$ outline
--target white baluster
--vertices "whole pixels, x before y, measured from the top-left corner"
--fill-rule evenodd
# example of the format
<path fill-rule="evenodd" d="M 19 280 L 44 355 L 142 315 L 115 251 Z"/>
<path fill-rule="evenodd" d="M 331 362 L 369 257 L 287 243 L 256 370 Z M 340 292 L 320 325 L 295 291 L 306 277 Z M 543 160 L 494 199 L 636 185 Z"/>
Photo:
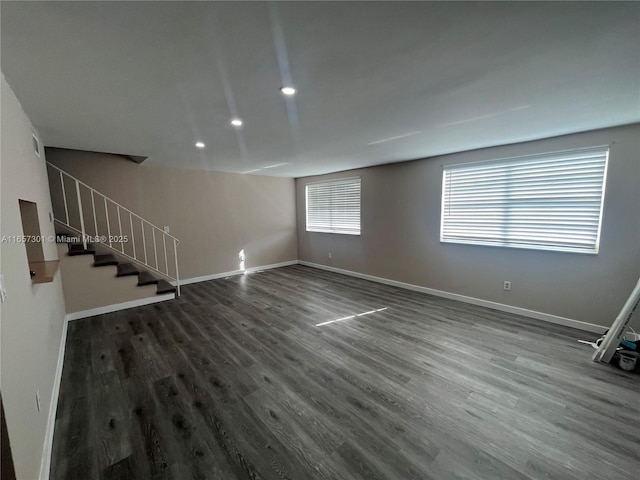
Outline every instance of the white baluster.
<path fill-rule="evenodd" d="M 98 232 L 97 219 L 95 206 L 94 191 L 95 190 L 91 190 L 91 197 L 92 207 L 93 217 L 94 223 L 95 235 L 97 238 L 99 234 Z"/>
<path fill-rule="evenodd" d="M 108 236 L 107 240 L 108 240 L 109 247 L 111 247 L 111 234 L 109 216 L 107 201 L 107 198 L 103 196 L 104 200 L 105 213 L 107 226 L 107 230 Z"/>
<path fill-rule="evenodd" d="M 117 213 L 119 229 L 120 234 L 119 238 L 121 246 L 121 250 L 124 254 L 124 244 L 122 234 L 122 227 L 120 209 L 120 205 L 116 204 Z"/>
<path fill-rule="evenodd" d="M 157 249 L 156 242 L 155 227 L 152 228 L 153 240 L 154 250 L 155 262 L 155 266 L 156 270 L 159 270 L 158 267 Z"/>
<path fill-rule="evenodd" d="M 64 206 L 65 214 L 65 221 L 66 225 L 70 225 L 69 222 L 69 217 L 67 201 L 66 196 L 66 192 L 64 182 L 63 172 L 61 170 L 60 172 L 60 176 Z"/>
<path fill-rule="evenodd" d="M 146 266 L 148 264 L 147 253 L 145 236 L 144 227 L 144 222 L 141 218 L 141 223 L 142 239 L 144 255 L 144 262 Z"/>
<path fill-rule="evenodd" d="M 79 214 L 80 218 L 81 230 L 82 237 L 83 249 L 87 250 L 86 234 L 84 221 L 82 204 L 80 191 L 79 188 L 79 181 L 75 180 L 76 193 L 78 204 Z"/>
<path fill-rule="evenodd" d="M 167 251 L 166 244 L 166 236 L 167 235 L 163 234 L 163 241 L 164 251 L 165 267 L 165 271 L 167 274 L 168 275 L 169 274 L 168 267 Z"/>
<path fill-rule="evenodd" d="M 177 240 L 175 239 L 173 240 L 174 248 L 175 272 L 176 283 L 177 291 L 177 295 L 179 298 L 180 294 L 180 284 L 178 267 L 177 246 Z"/>
<path fill-rule="evenodd" d="M 130 220 L 130 227 L 131 237 L 133 252 L 133 258 L 137 260 L 136 252 L 135 239 L 133 227 L 132 214 L 133 213 L 129 212 Z"/>

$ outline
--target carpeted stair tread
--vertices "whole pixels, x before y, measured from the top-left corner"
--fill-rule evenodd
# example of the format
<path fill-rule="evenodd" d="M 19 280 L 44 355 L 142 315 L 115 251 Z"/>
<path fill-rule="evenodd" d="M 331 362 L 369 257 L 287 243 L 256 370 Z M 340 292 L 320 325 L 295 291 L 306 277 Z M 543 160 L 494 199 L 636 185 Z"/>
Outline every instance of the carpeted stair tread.
<path fill-rule="evenodd" d="M 165 280 L 159 280 L 157 286 L 157 294 L 160 294 L 175 293 L 176 289 L 176 288 L 167 281 Z"/>
<path fill-rule="evenodd" d="M 160 280 L 147 271 L 143 271 L 139 273 L 138 278 L 138 286 L 157 284 Z"/>
<path fill-rule="evenodd" d="M 127 276 L 137 275 L 140 273 L 139 271 L 133 264 L 129 263 L 120 263 L 117 267 L 117 272 L 116 276 L 118 277 Z"/>
<path fill-rule="evenodd" d="M 114 265 L 118 265 L 119 262 L 116 257 L 112 254 L 102 254 L 100 255 L 94 255 L 94 266 L 96 267 Z"/>
<path fill-rule="evenodd" d="M 96 251 L 92 244 L 87 244 L 87 249 L 84 248 L 83 244 L 74 244 L 68 243 L 68 255 L 71 256 L 84 255 L 91 254 L 95 254 Z"/>

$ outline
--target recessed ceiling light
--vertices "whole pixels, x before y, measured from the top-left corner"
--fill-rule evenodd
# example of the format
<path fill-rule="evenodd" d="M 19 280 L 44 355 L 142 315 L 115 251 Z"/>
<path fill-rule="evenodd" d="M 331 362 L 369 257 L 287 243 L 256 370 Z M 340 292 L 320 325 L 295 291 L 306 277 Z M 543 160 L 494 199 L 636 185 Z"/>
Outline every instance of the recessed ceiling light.
<path fill-rule="evenodd" d="M 194 145 L 198 148 L 205 148 L 205 144 L 202 142 L 198 142 Z"/>
<path fill-rule="evenodd" d="M 238 118 L 235 118 L 230 121 L 231 125 L 238 127 L 242 126 L 243 124 L 242 120 Z"/>
<path fill-rule="evenodd" d="M 280 88 L 281 93 L 287 96 L 291 96 L 295 95 L 296 91 L 296 89 L 292 87 L 288 86 L 284 86 Z"/>

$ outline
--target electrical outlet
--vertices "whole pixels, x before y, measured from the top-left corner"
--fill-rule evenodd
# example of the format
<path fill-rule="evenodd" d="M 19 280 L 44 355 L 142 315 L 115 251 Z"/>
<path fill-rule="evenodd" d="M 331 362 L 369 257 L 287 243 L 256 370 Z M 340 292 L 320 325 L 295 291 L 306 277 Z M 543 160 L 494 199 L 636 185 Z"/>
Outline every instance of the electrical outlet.
<path fill-rule="evenodd" d="M 40 393 L 38 388 L 35 395 L 37 412 L 40 412 L 41 407 L 40 406 Z"/>
<path fill-rule="evenodd" d="M 332 259 L 332 253 L 328 253 L 328 258 L 331 259 Z"/>
<path fill-rule="evenodd" d="M 509 281 L 504 281 L 503 286 L 504 290 L 509 291 L 511 291 L 511 282 Z"/>
<path fill-rule="evenodd" d="M 163 230 L 165 234 L 169 234 L 170 232 L 169 233 L 169 229 L 170 231 L 169 226 L 164 226 Z"/>

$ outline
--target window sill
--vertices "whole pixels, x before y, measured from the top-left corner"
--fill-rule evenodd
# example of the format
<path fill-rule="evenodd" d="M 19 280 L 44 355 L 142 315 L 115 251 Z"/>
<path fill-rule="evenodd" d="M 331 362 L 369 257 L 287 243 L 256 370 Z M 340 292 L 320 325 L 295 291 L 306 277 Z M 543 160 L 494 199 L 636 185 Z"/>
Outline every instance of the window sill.
<path fill-rule="evenodd" d="M 31 279 L 33 284 L 49 283 L 53 282 L 59 266 L 59 260 L 50 260 L 52 261 L 32 262 L 29 263 L 29 270 L 35 272 L 35 274 Z"/>

